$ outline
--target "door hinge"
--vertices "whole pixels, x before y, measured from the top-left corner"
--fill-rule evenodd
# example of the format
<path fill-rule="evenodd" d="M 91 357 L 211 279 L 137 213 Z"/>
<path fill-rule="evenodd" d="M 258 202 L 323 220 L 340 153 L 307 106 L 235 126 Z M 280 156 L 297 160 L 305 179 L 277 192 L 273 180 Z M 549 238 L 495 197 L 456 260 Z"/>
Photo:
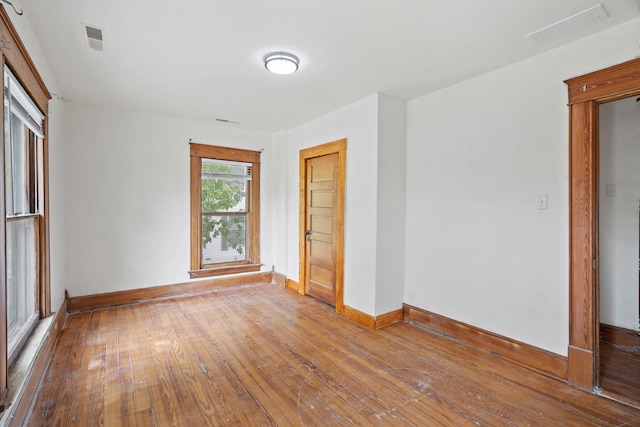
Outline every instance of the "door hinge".
<path fill-rule="evenodd" d="M 592 261 L 593 269 L 596 269 L 597 267 L 597 259 L 595 258 L 594 257 Z"/>

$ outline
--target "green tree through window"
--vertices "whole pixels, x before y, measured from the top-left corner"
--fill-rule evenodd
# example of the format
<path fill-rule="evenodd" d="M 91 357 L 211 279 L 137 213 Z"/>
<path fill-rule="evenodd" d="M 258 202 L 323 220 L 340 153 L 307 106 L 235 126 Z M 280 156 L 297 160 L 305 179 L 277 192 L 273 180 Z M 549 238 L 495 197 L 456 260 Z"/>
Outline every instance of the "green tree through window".
<path fill-rule="evenodd" d="M 239 254 L 243 254 L 243 248 L 246 242 L 245 234 L 246 226 L 246 195 L 244 179 L 246 166 L 223 164 L 215 163 L 203 158 L 202 167 L 202 210 L 203 214 L 202 229 L 203 248 L 217 238 L 222 238 L 223 250 L 229 247 L 236 250 Z M 212 215 L 215 214 L 226 213 L 232 211 L 238 211 L 243 213 L 238 215 Z"/>

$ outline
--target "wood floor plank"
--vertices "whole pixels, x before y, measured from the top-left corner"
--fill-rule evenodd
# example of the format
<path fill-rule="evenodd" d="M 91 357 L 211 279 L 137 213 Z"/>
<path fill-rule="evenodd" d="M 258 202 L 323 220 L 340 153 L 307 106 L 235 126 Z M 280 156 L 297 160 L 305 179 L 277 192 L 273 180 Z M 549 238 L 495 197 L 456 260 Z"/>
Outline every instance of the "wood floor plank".
<path fill-rule="evenodd" d="M 173 380 L 173 376 L 167 364 L 167 357 L 171 349 L 166 338 L 153 322 L 149 304 L 143 304 L 140 311 L 139 320 L 147 335 L 146 340 L 149 350 L 149 357 L 141 361 L 145 369 L 145 375 L 148 381 L 147 385 L 151 395 L 153 413 L 157 420 L 161 420 L 163 424 L 175 426 L 189 425 L 189 421 L 181 406 L 179 395 Z"/>
<path fill-rule="evenodd" d="M 66 420 L 72 397 L 67 391 L 68 385 L 74 385 L 77 379 L 77 368 L 80 354 L 77 347 L 79 333 L 83 333 L 89 318 L 88 314 L 84 313 L 76 315 L 73 321 L 66 324 L 59 336 L 55 350 L 59 356 L 52 360 L 44 377 L 43 382 L 48 385 L 52 392 L 48 394 L 39 394 L 36 400 L 35 407 L 38 411 L 33 411 L 31 418 L 34 425 L 46 426 L 52 424 L 54 416 L 59 420 Z M 63 377 L 67 381 L 59 381 Z"/>
<path fill-rule="evenodd" d="M 105 425 L 135 426 L 134 389 L 134 383 L 132 369 L 131 348 L 127 333 L 120 332 L 126 330 L 133 320 L 128 307 L 115 307 L 113 315 L 115 319 L 115 351 L 107 352 L 106 369 L 107 373 L 114 372 L 118 375 L 107 374 L 105 394 Z"/>
<path fill-rule="evenodd" d="M 134 408 L 136 423 L 139 425 L 138 418 L 145 419 L 149 417 L 153 418 L 152 403 L 149 381 L 146 376 L 146 367 L 152 358 L 150 352 L 146 330 L 139 314 L 139 310 L 134 310 L 134 306 L 124 306 L 119 308 L 117 312 L 120 316 L 126 326 L 127 334 L 120 334 L 126 336 L 126 345 L 130 353 L 131 373 L 133 388 Z"/>
<path fill-rule="evenodd" d="M 253 306 L 248 302 L 244 301 L 240 306 L 245 312 L 246 317 L 251 319 L 262 327 L 260 335 L 270 337 L 275 345 L 287 348 L 289 353 L 299 364 L 308 366 L 309 371 L 300 388 L 301 396 L 299 400 L 312 402 L 308 407 L 314 409 L 318 405 L 322 405 L 322 409 L 333 418 L 334 423 L 346 423 L 354 411 L 366 418 L 380 418 L 380 414 L 395 413 L 396 422 L 411 422 L 376 398 L 377 392 L 367 385 L 366 381 L 361 381 L 363 370 L 356 370 L 354 365 L 348 365 L 349 360 L 355 363 L 355 359 L 333 347 L 323 347 L 314 345 L 319 340 L 312 340 L 303 347 L 309 351 L 302 354 L 296 350 L 296 342 L 307 339 L 306 333 L 307 329 L 291 328 L 274 332 L 269 330 L 261 319 L 265 317 L 259 310 L 266 309 L 264 305 L 260 307 Z M 398 402 L 404 400 L 411 391 L 401 387 L 396 390 Z M 323 395 L 318 393 L 318 385 L 331 390 L 334 394 L 333 399 L 328 399 Z M 381 384 L 381 388 L 388 393 L 394 388 L 394 383 Z M 355 396 L 349 388 L 354 388 L 359 393 L 363 391 L 367 397 L 363 399 Z M 338 373 L 335 377 L 340 380 L 334 380 L 324 372 L 325 369 Z M 344 384 L 351 383 L 349 387 Z M 296 331 L 304 334 L 296 334 Z"/>
<path fill-rule="evenodd" d="M 93 311 L 89 327 L 91 334 L 90 342 L 93 344 L 89 353 L 88 363 L 85 367 L 87 374 L 86 380 L 81 382 L 83 386 L 79 389 L 84 393 L 85 399 L 75 399 L 77 411 L 71 420 L 75 424 L 90 426 L 100 426 L 104 424 L 104 394 L 106 378 L 106 365 L 107 353 L 113 351 L 115 330 L 113 323 L 113 309 Z"/>
<path fill-rule="evenodd" d="M 497 399 L 499 406 L 513 402 L 517 411 L 509 411 L 517 414 L 519 419 L 528 419 L 551 414 L 560 409 L 563 415 L 563 424 L 568 425 L 617 425 L 620 415 L 616 409 L 626 412 L 626 407 L 618 406 L 612 409 L 612 413 L 599 412 L 598 397 L 572 388 L 559 381 L 554 381 L 542 375 L 533 376 L 529 374 L 526 368 L 508 363 L 494 363 L 482 356 L 482 351 L 469 346 L 466 352 L 469 356 L 462 366 L 458 365 L 457 371 L 464 376 L 471 374 L 460 369 L 465 366 L 472 366 L 474 370 L 480 370 L 491 376 L 492 386 L 490 392 L 492 397 Z M 411 339 L 420 337 L 419 331 L 409 327 L 402 334 L 393 334 L 406 342 L 420 345 L 419 341 Z M 450 346 L 445 338 L 436 338 L 429 347 L 423 347 L 425 351 L 434 349 L 433 344 L 440 344 L 447 352 L 446 360 L 456 359 L 454 353 L 449 353 Z M 513 400 L 513 390 L 518 390 L 519 399 Z M 407 325 L 399 325 L 401 329 Z"/>
<path fill-rule="evenodd" d="M 333 377 L 349 379 L 347 382 L 356 383 L 356 389 L 366 390 L 368 396 L 375 396 L 377 392 L 365 383 L 357 384 L 359 378 L 366 378 L 366 372 L 380 372 L 384 371 L 397 373 L 392 381 L 387 383 L 382 382 L 378 385 L 384 396 L 380 396 L 382 403 L 375 400 L 365 403 L 370 407 L 360 412 L 363 416 L 370 417 L 368 409 L 372 409 L 376 417 L 392 415 L 395 421 L 405 421 L 410 424 L 419 423 L 427 417 L 429 422 L 439 421 L 443 423 L 461 425 L 467 422 L 476 423 L 481 421 L 490 422 L 492 417 L 486 414 L 478 420 L 477 414 L 472 420 L 467 414 L 458 414 L 454 408 L 444 411 L 445 416 L 435 411 L 420 412 L 420 420 L 403 419 L 396 409 L 397 405 L 406 406 L 409 401 L 418 407 L 421 398 L 426 396 L 419 390 L 427 384 L 424 377 L 428 372 L 422 371 L 418 380 L 414 381 L 409 380 L 405 375 L 398 375 L 400 372 L 420 372 L 413 368 L 403 368 L 402 366 L 413 366 L 416 360 L 412 359 L 404 365 L 398 360 L 393 360 L 401 365 L 399 368 L 389 367 L 389 360 L 381 359 L 365 349 L 352 344 L 359 341 L 349 334 L 343 337 L 342 330 L 338 328 L 330 333 L 333 337 L 346 343 L 346 353 L 330 347 L 322 356 L 322 365 L 334 373 Z M 363 334 L 368 334 L 370 330 L 359 326 Z M 333 366 L 328 365 L 334 359 L 337 363 Z M 379 404 L 383 405 L 383 409 L 375 408 Z M 356 373 L 354 377 L 350 378 L 352 373 Z M 311 318 L 312 322 L 318 320 Z M 405 389 L 408 384 L 410 389 Z M 399 384 L 399 388 L 393 386 Z M 320 371 L 323 377 L 324 372 Z"/>
<path fill-rule="evenodd" d="M 59 341 L 46 377 L 52 380 L 43 382 L 28 425 L 51 425 L 220 426 L 357 425 L 390 426 L 409 425 L 450 426 L 479 425 L 492 426 L 550 425 L 573 426 L 640 426 L 640 410 L 579 390 L 474 347 L 402 322 L 377 331 L 365 328 L 338 315 L 332 308 L 307 297 L 265 284 L 102 310 L 70 316 Z"/>
<path fill-rule="evenodd" d="M 59 383 L 64 386 L 60 389 L 54 386 L 61 393 L 53 395 L 55 400 L 59 401 L 57 406 L 56 406 L 52 422 L 53 425 L 70 425 L 72 418 L 72 409 L 74 405 L 77 394 L 79 380 L 84 369 L 82 362 L 86 355 L 83 342 L 89 322 L 91 318 L 91 313 L 83 313 L 74 318 L 78 325 L 79 333 L 74 337 L 73 348 L 70 354 L 69 361 L 62 376 L 53 374 L 49 371 L 47 376 L 49 380 L 46 384 L 49 386 Z M 64 381 L 59 381 L 59 378 L 64 378 Z M 60 354 L 58 349 L 55 354 Z M 45 419 L 47 425 L 49 421 Z"/>
<path fill-rule="evenodd" d="M 154 414 L 152 409 L 145 409 L 147 410 L 140 411 L 135 413 L 135 425 L 138 427 L 157 427 L 158 425 L 155 420 Z"/>
<path fill-rule="evenodd" d="M 272 350 L 262 347 L 246 335 L 246 329 L 235 321 L 234 317 L 230 314 L 237 310 L 231 307 L 224 307 L 216 326 L 235 330 L 231 339 L 220 336 L 205 323 L 200 323 L 199 328 L 208 341 L 202 343 L 201 352 L 199 358 L 207 370 L 217 367 L 234 370 L 232 385 L 238 392 L 242 393 L 243 412 L 249 421 L 254 417 L 261 417 L 259 421 L 267 425 L 277 425 L 282 421 L 280 411 L 269 414 L 262 405 L 263 399 L 258 398 L 266 393 L 273 405 L 279 407 L 283 397 L 287 392 L 287 387 L 274 387 L 273 377 L 269 374 L 279 368 L 281 373 L 282 359 L 278 361 L 270 358 L 273 354 Z M 216 350 L 214 359 L 207 358 L 206 354 L 211 345 L 214 345 Z M 253 379 L 254 371 L 264 379 L 261 384 L 254 385 Z M 198 321 L 192 316 L 190 322 Z M 233 354 L 232 358 L 225 355 Z M 285 386 L 285 382 L 279 384 Z"/>
<path fill-rule="evenodd" d="M 264 399 L 257 398 L 265 393 L 262 387 L 251 387 L 252 382 L 251 373 L 256 349 L 245 348 L 245 332 L 243 323 L 238 323 L 234 313 L 235 309 L 227 307 L 228 301 L 224 297 L 218 311 L 219 316 L 215 323 L 203 322 L 191 317 L 193 324 L 197 324 L 197 328 L 206 340 L 205 347 L 213 350 L 212 354 L 213 358 L 209 359 L 205 354 L 201 354 L 201 358 L 206 361 L 208 369 L 219 370 L 225 373 L 226 380 L 223 385 L 230 386 L 236 393 L 236 402 L 230 399 L 225 399 L 227 407 L 235 404 L 237 412 L 241 413 L 245 422 L 257 423 L 261 425 L 276 425 L 283 420 L 278 418 L 281 414 L 280 405 L 273 405 L 276 410 L 269 414 L 263 404 Z M 281 400 L 281 395 L 277 393 L 271 393 L 270 398 L 277 402 Z M 219 334 L 220 329 L 234 332 L 230 334 Z"/>
<path fill-rule="evenodd" d="M 640 364 L 640 346 L 633 343 L 633 345 L 626 345 L 623 343 L 614 343 L 602 340 L 600 342 L 600 386 L 606 392 L 612 392 L 634 401 L 640 406 Z"/>
<path fill-rule="evenodd" d="M 171 316 L 174 310 L 168 305 L 169 310 L 159 310 L 154 306 L 148 306 L 153 312 L 152 317 L 154 329 L 160 330 L 167 340 L 167 344 L 171 351 L 167 351 L 165 360 L 180 401 L 180 409 L 188 420 L 189 425 L 205 425 L 211 414 L 207 409 L 212 407 L 197 379 L 197 372 L 187 355 L 188 339 L 184 338 L 190 334 L 182 328 L 180 323 L 174 322 Z"/>
<path fill-rule="evenodd" d="M 250 325 L 252 329 L 248 329 L 246 335 L 259 338 L 267 348 L 282 348 L 286 350 L 285 354 L 291 362 L 282 365 L 281 372 L 286 368 L 290 377 L 297 376 L 297 382 L 301 383 L 301 387 L 287 398 L 299 404 L 305 397 L 310 390 L 314 390 L 318 373 L 318 367 L 315 361 L 318 355 L 327 351 L 327 347 L 319 347 L 315 345 L 318 340 L 309 340 L 308 351 L 302 351 L 295 343 L 307 338 L 306 333 L 303 339 L 299 333 L 301 329 L 291 328 L 285 330 L 271 322 L 267 323 L 264 319 L 269 318 L 262 315 L 260 307 L 252 304 L 248 301 L 242 299 L 236 302 L 238 309 L 234 311 L 239 315 L 251 321 Z M 303 420 L 313 415 L 317 405 L 322 405 L 326 408 L 330 405 L 336 405 L 336 409 L 326 419 L 333 419 L 334 424 L 342 420 L 338 415 L 337 405 L 346 404 L 349 408 L 349 412 L 353 412 L 354 405 L 366 408 L 359 400 L 349 403 L 341 399 L 336 399 L 329 403 L 320 396 L 316 396 L 318 401 L 314 404 L 308 405 L 299 405 L 299 418 Z M 274 387 L 278 387 L 277 383 L 280 378 L 274 378 L 270 380 Z M 269 364 L 262 360 L 257 360 L 254 364 Z"/>

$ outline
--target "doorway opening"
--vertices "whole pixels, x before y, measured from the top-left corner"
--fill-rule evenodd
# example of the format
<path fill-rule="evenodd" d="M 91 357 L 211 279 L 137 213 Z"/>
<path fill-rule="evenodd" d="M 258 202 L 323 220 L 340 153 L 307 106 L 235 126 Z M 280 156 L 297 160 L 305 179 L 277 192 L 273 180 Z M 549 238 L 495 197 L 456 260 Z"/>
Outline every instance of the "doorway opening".
<path fill-rule="evenodd" d="M 637 96 L 599 105 L 599 193 L 598 220 L 599 259 L 598 272 L 599 294 L 599 362 L 598 385 L 604 394 L 612 393 L 630 399 L 638 400 L 640 392 L 639 266 L 640 254 L 640 149 L 640 103 Z"/>
<path fill-rule="evenodd" d="M 599 151 L 600 105 L 606 103 L 640 95 L 640 59 L 631 61 L 565 81 L 568 86 L 570 122 L 569 159 L 570 225 L 570 296 L 568 366 L 568 381 L 575 386 L 587 390 L 598 391 L 600 368 L 600 282 L 599 202 L 601 195 L 599 189 L 599 170 L 600 166 Z M 621 400 L 637 405 L 637 403 L 616 395 Z"/>

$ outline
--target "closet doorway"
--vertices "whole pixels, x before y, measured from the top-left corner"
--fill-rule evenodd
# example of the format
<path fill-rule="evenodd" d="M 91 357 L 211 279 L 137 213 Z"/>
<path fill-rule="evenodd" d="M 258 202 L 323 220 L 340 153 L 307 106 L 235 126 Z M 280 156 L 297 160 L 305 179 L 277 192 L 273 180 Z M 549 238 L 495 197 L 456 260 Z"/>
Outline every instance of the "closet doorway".
<path fill-rule="evenodd" d="M 606 184 L 602 195 L 599 177 L 600 169 L 600 107 L 608 103 L 640 95 L 640 59 L 628 62 L 564 81 L 568 86 L 570 122 L 569 159 L 570 220 L 570 296 L 568 366 L 568 381 L 577 387 L 588 390 L 599 391 L 600 357 L 600 317 L 601 291 L 600 287 L 601 259 L 599 216 L 600 212 L 599 198 L 606 197 Z M 614 396 L 627 401 L 622 396 Z"/>
<path fill-rule="evenodd" d="M 598 280 L 599 284 L 599 367 L 598 384 L 600 392 L 640 401 L 640 294 L 639 290 L 640 232 L 640 97 L 630 97 L 599 105 L 599 212 L 598 216 L 599 256 Z"/>

